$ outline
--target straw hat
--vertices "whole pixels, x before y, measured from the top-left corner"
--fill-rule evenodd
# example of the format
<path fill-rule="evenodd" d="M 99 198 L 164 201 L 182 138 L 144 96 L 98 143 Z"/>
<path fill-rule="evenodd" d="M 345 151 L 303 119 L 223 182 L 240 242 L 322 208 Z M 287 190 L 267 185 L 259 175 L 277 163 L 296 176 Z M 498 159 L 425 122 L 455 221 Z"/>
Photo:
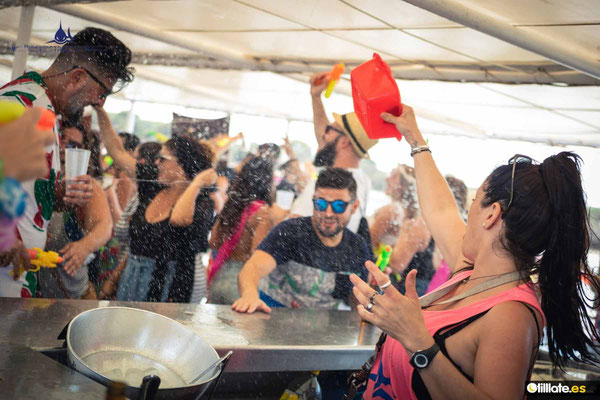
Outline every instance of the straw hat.
<path fill-rule="evenodd" d="M 334 119 L 346 134 L 350 140 L 354 149 L 359 156 L 363 158 L 369 159 L 368 150 L 376 144 L 378 143 L 378 140 L 373 140 L 369 138 L 367 134 L 355 113 L 352 112 L 342 115 L 333 112 Z"/>

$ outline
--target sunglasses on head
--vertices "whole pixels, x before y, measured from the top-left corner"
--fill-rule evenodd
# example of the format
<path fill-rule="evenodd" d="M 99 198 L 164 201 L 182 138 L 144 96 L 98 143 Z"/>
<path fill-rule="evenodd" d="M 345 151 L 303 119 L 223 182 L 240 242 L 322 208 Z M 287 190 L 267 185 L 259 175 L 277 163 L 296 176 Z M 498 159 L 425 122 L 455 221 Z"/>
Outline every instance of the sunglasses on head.
<path fill-rule="evenodd" d="M 504 215 L 506 215 L 510 208 L 512 204 L 514 197 L 514 189 L 515 177 L 516 167 L 518 163 L 524 163 L 529 164 L 533 163 L 533 159 L 527 156 L 519 154 L 515 154 L 511 159 L 510 158 L 507 164 L 512 165 L 511 184 L 511 188 L 509 201 L 505 211 L 504 210 Z"/>
<path fill-rule="evenodd" d="M 313 198 L 314 209 L 320 212 L 326 211 L 329 205 L 331 205 L 332 211 L 337 214 L 340 214 L 345 212 L 349 204 L 353 203 L 354 200 L 347 202 L 340 200 L 328 201 L 322 198 Z"/>

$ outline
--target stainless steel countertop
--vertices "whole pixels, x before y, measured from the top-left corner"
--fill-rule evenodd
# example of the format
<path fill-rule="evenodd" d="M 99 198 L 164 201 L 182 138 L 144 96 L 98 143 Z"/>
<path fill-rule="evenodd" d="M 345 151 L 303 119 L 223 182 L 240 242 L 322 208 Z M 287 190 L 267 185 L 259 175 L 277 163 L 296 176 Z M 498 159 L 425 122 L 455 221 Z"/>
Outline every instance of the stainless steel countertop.
<path fill-rule="evenodd" d="M 195 332 L 222 354 L 229 350 L 235 351 L 227 367 L 227 372 L 334 370 L 358 369 L 371 354 L 379 335 L 379 330 L 370 325 L 362 323 L 356 312 L 297 309 L 274 309 L 272 313 L 239 314 L 231 310 L 229 306 L 157 303 L 35 299 L 0 298 L 0 344 L 19 345 L 36 349 L 60 346 L 62 342 L 55 339 L 70 320 L 83 311 L 99 307 L 118 306 L 133 307 L 151 311 L 167 316 L 183 324 Z"/>
<path fill-rule="evenodd" d="M 39 352 L 25 346 L 0 344 L 0 398 L 4 399 L 76 400 L 84 399 L 88 400 L 103 400 L 107 394 L 105 387 L 49 358 Z"/>

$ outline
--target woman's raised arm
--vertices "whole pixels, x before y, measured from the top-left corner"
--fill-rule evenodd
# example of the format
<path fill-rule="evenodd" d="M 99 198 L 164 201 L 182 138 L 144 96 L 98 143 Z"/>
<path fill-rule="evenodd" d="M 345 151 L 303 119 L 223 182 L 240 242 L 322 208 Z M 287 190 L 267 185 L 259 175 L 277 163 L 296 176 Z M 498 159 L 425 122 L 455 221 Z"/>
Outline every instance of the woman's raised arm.
<path fill-rule="evenodd" d="M 465 224 L 460 215 L 452 194 L 444 178 L 435 164 L 430 151 L 421 151 L 413 154 L 417 186 L 418 197 L 422 215 L 429 229 L 440 248 L 451 270 L 455 270 L 456 265 L 463 259 L 461 250 L 463 237 L 465 232 Z M 403 113 L 398 117 L 384 112 L 381 116 L 386 122 L 393 123 L 409 144 L 414 149 L 426 147 L 427 145 L 418 127 L 413 109 L 403 103 Z"/>
<path fill-rule="evenodd" d="M 136 160 L 124 148 L 110 121 L 109 117 L 105 110 L 101 107 L 95 107 L 98 116 L 100 139 L 106 148 L 108 153 L 118 167 L 119 166 L 131 179 L 136 180 Z"/>

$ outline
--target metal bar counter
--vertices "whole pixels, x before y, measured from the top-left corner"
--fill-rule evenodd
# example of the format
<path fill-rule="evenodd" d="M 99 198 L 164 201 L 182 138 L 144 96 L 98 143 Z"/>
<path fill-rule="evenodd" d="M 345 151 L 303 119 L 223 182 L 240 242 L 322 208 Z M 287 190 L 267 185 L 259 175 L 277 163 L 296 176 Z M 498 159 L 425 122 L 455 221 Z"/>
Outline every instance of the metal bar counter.
<path fill-rule="evenodd" d="M 214 347 L 221 355 L 232 349 L 234 353 L 227 367 L 225 377 L 235 382 L 235 377 L 250 373 L 253 381 L 263 381 L 275 386 L 275 373 L 296 373 L 284 371 L 338 371 L 359 369 L 372 352 L 379 335 L 379 329 L 361 322 L 356 312 L 295 309 L 274 309 L 272 313 L 239 314 L 231 310 L 230 306 L 67 300 L 0 298 L 0 399 L 103 399 L 107 390 L 99 384 L 53 360 L 40 352 L 63 344 L 56 338 L 69 321 L 83 311 L 99 307 L 118 306 L 139 308 L 167 316 L 185 325 Z M 564 380 L 600 380 L 600 371 L 572 363 L 572 374 L 559 376 Z M 533 379 L 550 380 L 559 378 L 547 360 L 547 352 L 541 350 Z M 230 381 L 219 386 L 231 386 Z"/>
<path fill-rule="evenodd" d="M 34 299 L 0 298 L 0 344 L 18 346 L 39 350 L 45 348 L 60 346 L 62 342 L 57 340 L 57 336 L 71 319 L 83 311 L 99 307 L 117 306 L 134 307 L 158 313 L 178 321 L 196 333 L 222 354 L 230 350 L 235 351 L 227 367 L 228 372 L 305 371 L 310 370 L 339 370 L 358 369 L 372 352 L 379 335 L 378 328 L 362 323 L 356 312 L 297 309 L 274 309 L 271 314 L 258 313 L 250 314 L 240 314 L 231 310 L 229 306 L 162 303 L 148 303 L 66 300 Z"/>

